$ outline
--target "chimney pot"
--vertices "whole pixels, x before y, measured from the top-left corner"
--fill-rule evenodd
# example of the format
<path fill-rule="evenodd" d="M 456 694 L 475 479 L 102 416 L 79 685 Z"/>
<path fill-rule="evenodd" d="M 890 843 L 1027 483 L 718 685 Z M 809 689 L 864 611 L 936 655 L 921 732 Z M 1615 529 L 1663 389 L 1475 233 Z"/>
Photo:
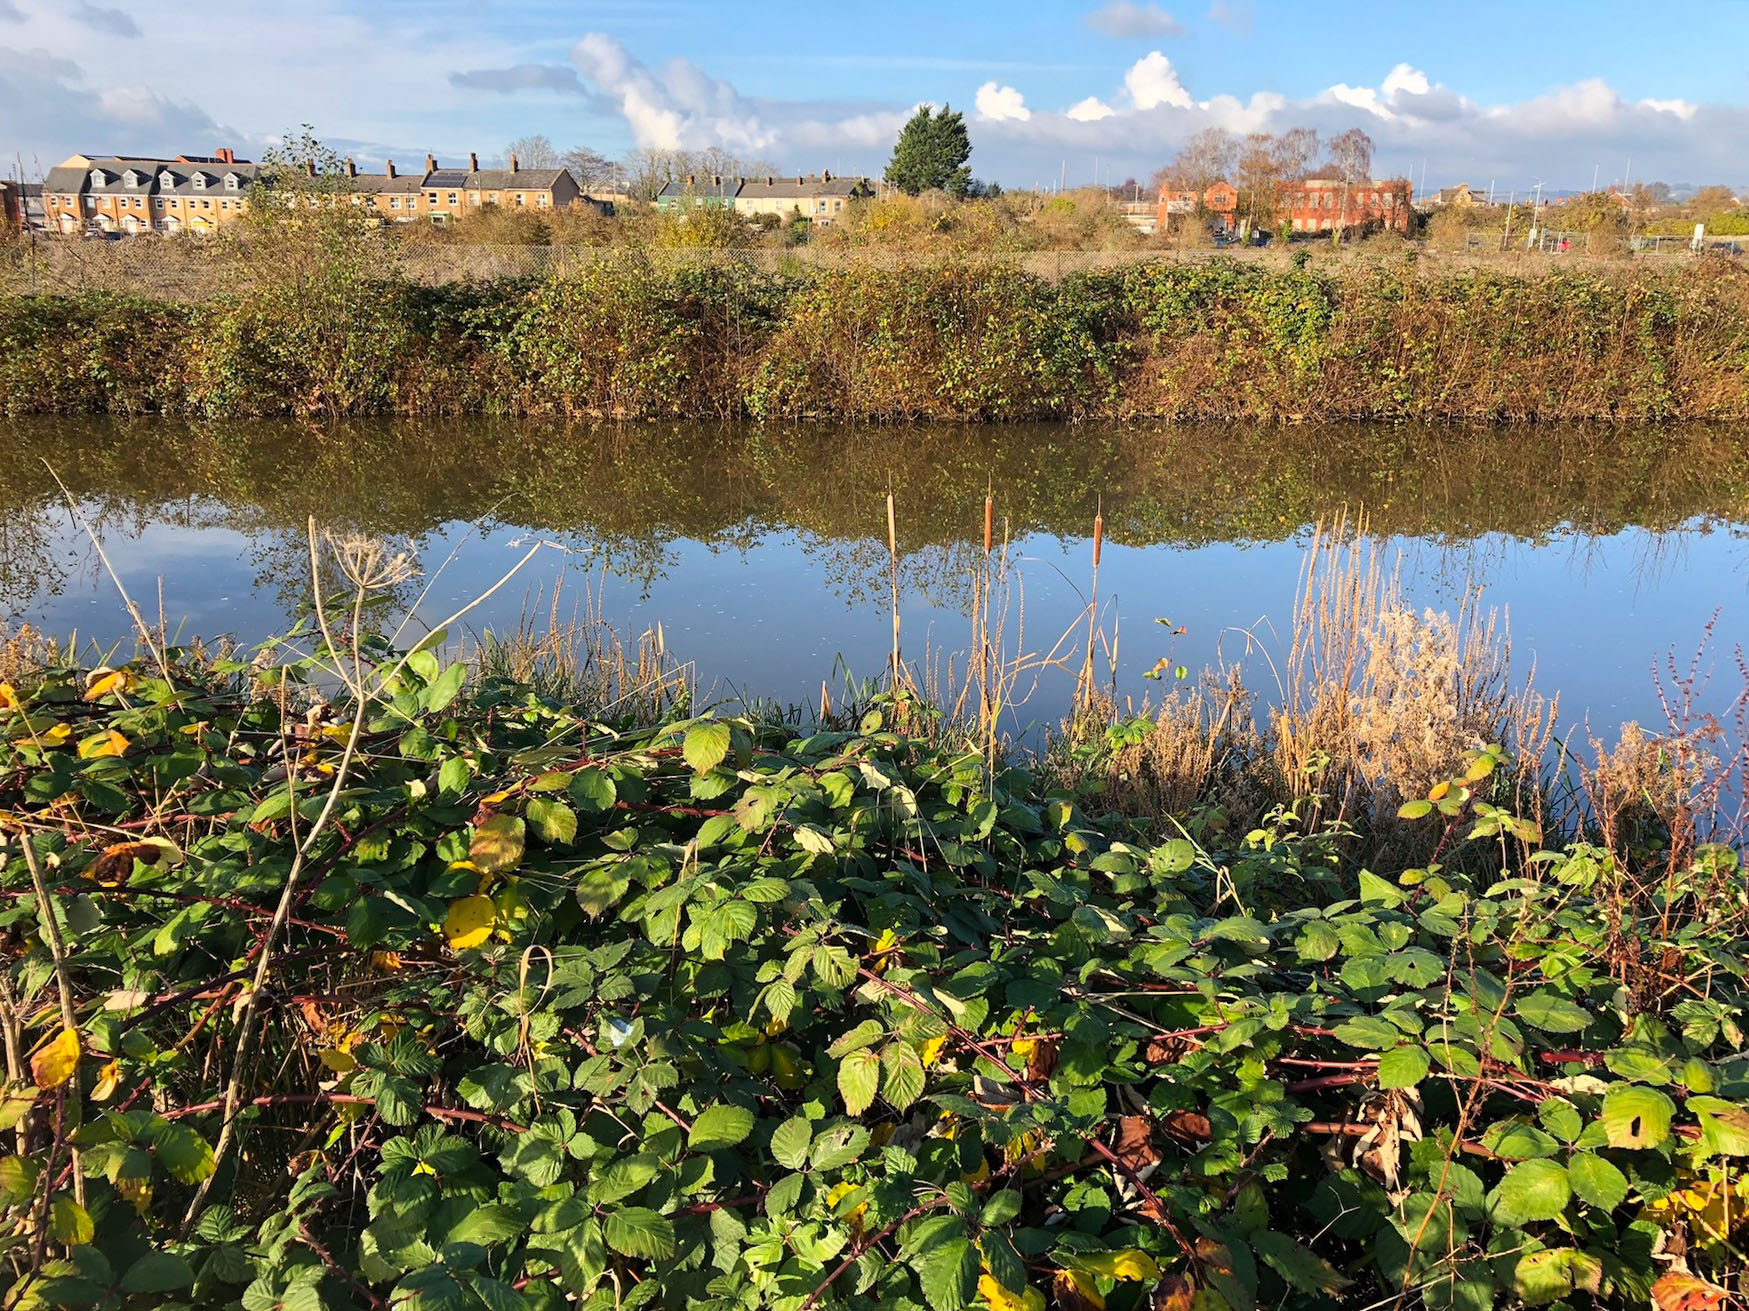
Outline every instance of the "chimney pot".
<path fill-rule="evenodd" d="M 517 157 L 514 153 L 510 153 L 508 157 L 508 171 L 513 174 L 518 172 L 518 162 Z"/>
<path fill-rule="evenodd" d="M 387 178 L 392 179 L 397 177 L 395 165 L 392 160 L 385 161 L 385 174 Z"/>

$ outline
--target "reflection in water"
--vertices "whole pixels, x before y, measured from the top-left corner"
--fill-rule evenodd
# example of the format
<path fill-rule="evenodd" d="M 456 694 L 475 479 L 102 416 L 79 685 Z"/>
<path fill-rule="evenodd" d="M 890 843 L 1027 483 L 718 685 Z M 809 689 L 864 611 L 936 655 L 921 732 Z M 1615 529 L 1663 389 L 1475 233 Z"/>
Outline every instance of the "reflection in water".
<path fill-rule="evenodd" d="M 797 697 L 843 652 L 860 671 L 878 669 L 887 592 L 884 497 L 897 494 L 907 628 L 950 648 L 960 638 L 987 487 L 1009 536 L 1024 547 L 1029 629 L 1049 641 L 1078 607 L 1093 516 L 1104 508 L 1110 583 L 1129 633 L 1166 611 L 1194 632 L 1174 658 L 1211 658 L 1219 631 L 1286 612 L 1307 525 L 1347 511 L 1403 546 L 1405 580 L 1416 603 L 1449 608 L 1475 584 L 1509 607 L 1520 651 L 1532 640 L 1546 678 L 1553 659 L 1589 686 L 1576 690 L 1595 707 L 1640 706 L 1627 689 L 1659 650 L 1692 645 L 1714 608 L 1727 606 L 1721 636 L 1749 635 L 1736 610 L 1744 595 L 1743 525 L 1749 521 L 1749 430 L 1713 427 L 1483 431 L 1365 427 L 1111 426 L 905 429 L 659 425 L 587 427 L 482 421 L 305 428 L 297 425 L 45 420 L 0 424 L 0 612 L 118 632 L 90 546 L 73 529 L 45 461 L 62 476 L 97 531 L 148 598 L 161 575 L 172 619 L 257 637 L 282 626 L 307 596 L 305 520 L 386 537 L 435 565 L 472 532 L 444 584 L 455 596 L 498 572 L 512 542 L 547 539 L 567 547 L 570 568 L 610 574 L 617 593 L 609 617 L 666 623 L 673 644 L 752 691 Z M 1151 634 L 1128 638 L 1125 664 L 1152 665 Z"/>

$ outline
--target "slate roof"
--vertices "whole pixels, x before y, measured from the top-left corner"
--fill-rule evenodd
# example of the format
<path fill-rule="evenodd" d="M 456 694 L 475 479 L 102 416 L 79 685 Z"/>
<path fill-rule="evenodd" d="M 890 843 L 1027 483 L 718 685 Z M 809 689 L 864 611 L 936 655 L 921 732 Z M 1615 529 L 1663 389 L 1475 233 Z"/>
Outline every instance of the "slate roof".
<path fill-rule="evenodd" d="M 667 183 L 659 194 L 659 198 L 682 199 L 689 197 L 700 199 L 731 199 L 736 196 L 742 184 L 742 179 L 702 177 L 678 178 Z"/>
<path fill-rule="evenodd" d="M 471 189 L 500 190 L 550 190 L 555 187 L 560 177 L 567 172 L 564 168 L 548 169 L 490 170 L 478 171 L 468 175 L 466 186 Z"/>
<path fill-rule="evenodd" d="M 801 178 L 753 178 L 743 180 L 737 198 L 750 200 L 763 199 L 776 200 L 827 197 L 854 198 L 868 190 L 867 180 L 863 178 L 811 176 Z"/>

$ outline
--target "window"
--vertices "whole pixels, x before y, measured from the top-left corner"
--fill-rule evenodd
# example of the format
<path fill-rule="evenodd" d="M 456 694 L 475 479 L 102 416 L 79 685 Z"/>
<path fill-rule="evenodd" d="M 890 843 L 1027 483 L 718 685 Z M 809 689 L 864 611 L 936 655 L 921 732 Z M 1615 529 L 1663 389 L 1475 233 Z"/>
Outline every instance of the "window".
<path fill-rule="evenodd" d="M 391 197 L 389 201 L 389 207 L 397 211 L 400 207 L 400 197 Z"/>
<path fill-rule="evenodd" d="M 227 175 L 225 179 L 226 190 L 235 191 L 239 189 L 239 181 L 238 176 L 234 175 Z"/>
<path fill-rule="evenodd" d="M 431 206 L 435 207 L 439 205 L 439 193 L 428 193 L 428 201 Z"/>
<path fill-rule="evenodd" d="M 136 196 L 132 198 L 132 207 L 135 209 L 139 209 L 143 207 L 142 197 Z"/>
<path fill-rule="evenodd" d="M 458 201 L 458 193 L 450 192 L 448 195 L 448 205 L 453 207 L 457 205 Z"/>
<path fill-rule="evenodd" d="M 544 193 L 537 193 L 536 200 L 537 207 L 545 209 L 548 205 L 548 196 Z"/>
<path fill-rule="evenodd" d="M 525 205 L 526 199 L 525 193 L 517 192 L 515 195 L 515 205 L 521 207 Z"/>
<path fill-rule="evenodd" d="M 493 192 L 487 196 L 487 203 L 494 205 L 499 204 L 499 193 Z"/>
<path fill-rule="evenodd" d="M 204 190 L 206 186 L 206 179 L 205 175 L 197 173 L 192 177 L 191 181 L 194 188 L 198 190 Z"/>
<path fill-rule="evenodd" d="M 200 207 L 204 210 L 211 210 L 211 203 L 210 199 L 202 199 L 200 202 Z"/>

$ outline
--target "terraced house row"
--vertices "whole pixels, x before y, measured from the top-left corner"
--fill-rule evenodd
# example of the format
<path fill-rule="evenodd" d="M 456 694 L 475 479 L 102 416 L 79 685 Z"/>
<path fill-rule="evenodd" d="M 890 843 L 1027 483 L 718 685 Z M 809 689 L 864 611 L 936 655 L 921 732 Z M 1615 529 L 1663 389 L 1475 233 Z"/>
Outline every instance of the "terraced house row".
<path fill-rule="evenodd" d="M 263 166 L 238 158 L 228 149 L 208 156 L 180 155 L 172 159 L 76 155 L 50 171 L 42 190 L 45 226 L 63 234 L 210 233 L 243 216 Z M 611 205 L 587 196 L 565 168 L 522 169 L 513 154 L 502 169 L 480 169 L 477 155 L 469 155 L 467 168 L 440 168 L 434 156 L 427 156 L 422 172 L 402 174 L 390 160 L 381 173 L 362 172 L 348 159 L 339 173 L 307 193 L 305 204 L 348 203 L 366 209 L 383 222 L 451 222 L 469 211 L 494 206 L 540 212 L 586 204 L 611 213 Z M 313 161 L 306 166 L 312 179 L 316 172 Z"/>

